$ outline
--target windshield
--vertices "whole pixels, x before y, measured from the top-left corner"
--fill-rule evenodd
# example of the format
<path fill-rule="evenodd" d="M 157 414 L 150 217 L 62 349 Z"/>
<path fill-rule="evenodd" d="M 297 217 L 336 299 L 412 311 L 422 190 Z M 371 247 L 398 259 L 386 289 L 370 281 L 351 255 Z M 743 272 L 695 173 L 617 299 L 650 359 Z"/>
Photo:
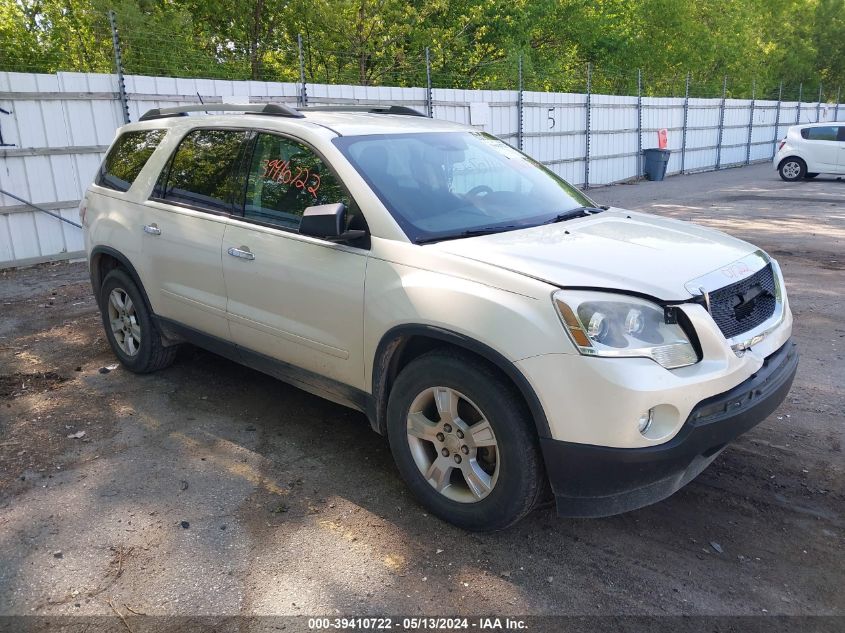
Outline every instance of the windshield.
<path fill-rule="evenodd" d="M 491 135 L 480 132 L 436 132 L 336 137 L 333 142 L 366 180 L 411 240 L 419 243 L 528 227 L 564 218 L 560 215 L 577 208 L 596 206 L 587 197 L 540 164 Z"/>

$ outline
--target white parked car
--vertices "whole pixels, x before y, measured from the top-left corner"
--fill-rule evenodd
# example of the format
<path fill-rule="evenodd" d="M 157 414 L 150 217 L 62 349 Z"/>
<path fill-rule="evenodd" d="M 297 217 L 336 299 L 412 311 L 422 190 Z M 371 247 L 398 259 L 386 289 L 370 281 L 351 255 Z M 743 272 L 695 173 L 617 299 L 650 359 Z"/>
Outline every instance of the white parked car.
<path fill-rule="evenodd" d="M 816 178 L 820 173 L 837 174 L 845 174 L 845 123 L 834 123 L 799 124 L 789 128 L 786 135 L 779 143 L 773 164 L 784 181 L 793 181 Z"/>
<path fill-rule="evenodd" d="M 470 530 L 504 529 L 530 511 L 550 487 L 562 516 L 605 516 L 630 510 L 664 499 L 699 474 L 729 442 L 767 417 L 788 393 L 798 362 L 787 295 L 778 263 L 755 246 L 711 229 L 616 208 L 603 208 L 532 159 L 494 137 L 469 127 L 428 119 L 404 108 L 295 110 L 284 106 L 227 106 L 245 112 L 184 117 L 187 110 L 227 110 L 219 105 L 149 111 L 140 122 L 122 127 L 81 207 L 92 282 L 113 351 L 128 370 L 147 373 L 172 363 L 179 343 L 188 341 L 365 413 L 375 431 L 387 437 L 399 471 L 418 500 L 434 514 Z"/>

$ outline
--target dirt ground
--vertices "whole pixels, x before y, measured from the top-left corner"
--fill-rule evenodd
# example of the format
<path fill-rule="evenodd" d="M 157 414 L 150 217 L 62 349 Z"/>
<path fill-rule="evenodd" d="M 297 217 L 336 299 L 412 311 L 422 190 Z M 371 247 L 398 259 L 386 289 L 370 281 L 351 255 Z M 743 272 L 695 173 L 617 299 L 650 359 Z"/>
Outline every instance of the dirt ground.
<path fill-rule="evenodd" d="M 828 177 L 794 184 L 782 183 L 768 164 L 590 191 L 596 201 L 699 222 L 756 243 L 780 260 L 786 277 L 802 359 L 793 390 L 779 411 L 730 447 L 698 479 L 666 501 L 626 515 L 600 520 L 561 519 L 545 507 L 505 533 L 469 535 L 426 514 L 408 495 L 393 466 L 386 441 L 370 431 L 364 417 L 193 347 L 182 351 L 173 368 L 141 377 L 119 368 L 106 343 L 83 263 L 58 264 L 0 273 L 0 615 L 125 614 L 189 615 L 438 614 L 845 615 L 845 464 L 842 447 L 845 431 L 845 182 Z"/>

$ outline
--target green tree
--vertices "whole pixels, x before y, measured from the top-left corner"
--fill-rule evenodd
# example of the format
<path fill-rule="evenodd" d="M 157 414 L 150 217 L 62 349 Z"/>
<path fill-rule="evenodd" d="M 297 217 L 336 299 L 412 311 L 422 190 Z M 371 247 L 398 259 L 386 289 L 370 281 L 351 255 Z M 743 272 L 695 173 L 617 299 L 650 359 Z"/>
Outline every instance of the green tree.
<path fill-rule="evenodd" d="M 814 21 L 817 27 L 813 32 L 813 40 L 816 52 L 816 63 L 814 69 L 822 80 L 833 90 L 845 83 L 845 0 L 820 0 L 816 9 Z"/>
<path fill-rule="evenodd" d="M 593 84 L 595 91 L 633 93 L 638 69 L 642 69 L 647 94 L 681 94 L 686 73 L 692 73 L 693 95 L 714 96 L 720 93 L 722 78 L 727 74 L 730 96 L 747 96 L 756 80 L 757 96 L 771 96 L 782 79 L 789 90 L 803 80 L 808 96 L 820 80 L 832 95 L 845 78 L 845 0 L 492 0 L 247 0 L 237 3 L 220 0 L 3 0 L 0 6 L 0 70 L 84 70 L 108 72 L 114 65 L 106 12 L 112 7 L 117 13 L 127 72 L 137 74 L 293 81 L 299 77 L 297 34 L 304 36 L 306 77 L 312 82 L 376 85 L 423 85 L 425 80 L 424 49 L 430 47 L 435 86 L 515 88 L 519 56 L 524 60 L 525 86 L 530 89 L 583 91 L 587 61 L 594 65 Z"/>

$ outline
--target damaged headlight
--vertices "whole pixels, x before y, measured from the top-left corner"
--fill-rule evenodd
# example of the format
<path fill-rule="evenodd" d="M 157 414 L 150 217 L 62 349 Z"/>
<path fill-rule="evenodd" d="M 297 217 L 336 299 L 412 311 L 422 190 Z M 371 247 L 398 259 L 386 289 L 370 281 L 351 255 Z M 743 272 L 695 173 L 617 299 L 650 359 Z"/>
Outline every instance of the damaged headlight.
<path fill-rule="evenodd" d="M 651 302 L 630 296 L 588 291 L 573 291 L 561 290 L 553 294 L 553 301 L 568 334 L 580 352 L 585 355 L 609 357 L 643 357 L 650 358 L 668 370 L 691 365 L 699 361 L 697 351 L 679 323 L 666 323 L 663 308 Z"/>

